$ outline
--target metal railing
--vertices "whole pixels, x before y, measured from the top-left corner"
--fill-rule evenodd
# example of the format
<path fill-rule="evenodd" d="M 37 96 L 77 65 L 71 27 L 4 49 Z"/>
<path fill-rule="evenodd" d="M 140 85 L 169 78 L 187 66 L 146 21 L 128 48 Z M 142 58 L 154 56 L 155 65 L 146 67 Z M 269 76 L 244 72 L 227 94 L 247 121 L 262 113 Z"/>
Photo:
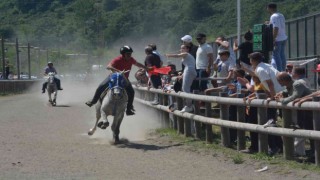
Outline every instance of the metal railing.
<path fill-rule="evenodd" d="M 245 131 L 255 132 L 259 134 L 259 152 L 268 153 L 268 135 L 273 135 L 282 136 L 283 142 L 283 155 L 285 159 L 294 159 L 294 137 L 306 138 L 315 140 L 315 161 L 316 165 L 320 165 L 320 102 L 305 102 L 300 107 L 294 106 L 290 103 L 287 105 L 283 105 L 274 101 L 267 103 L 262 94 L 260 99 L 253 100 L 250 104 L 245 104 L 242 98 L 233 98 L 225 97 L 227 93 L 220 93 L 220 96 L 209 96 L 186 93 L 183 92 L 175 93 L 176 92 L 166 93 L 159 89 L 151 89 L 149 90 L 145 87 L 133 87 L 136 91 L 137 95 L 135 99 L 138 102 L 159 110 L 161 122 L 164 127 L 171 127 L 177 130 L 177 132 L 185 135 L 186 136 L 193 136 L 196 138 L 201 138 L 200 127 L 200 123 L 205 124 L 205 138 L 207 143 L 212 143 L 213 139 L 213 134 L 212 125 L 221 126 L 221 141 L 223 146 L 230 147 L 229 128 L 236 129 L 237 131 L 237 149 L 241 150 L 245 148 Z M 291 126 L 293 122 L 297 122 L 296 110 L 307 110 L 313 113 L 313 118 L 314 130 L 292 129 Z M 182 113 L 179 111 L 170 112 L 168 109 L 168 100 L 169 96 L 172 96 L 177 104 L 178 109 L 182 109 L 184 99 L 191 99 L 194 101 L 195 109 L 194 113 Z M 267 119 L 267 108 L 276 108 L 282 110 L 282 127 L 269 127 L 265 126 Z M 245 123 L 245 110 L 246 106 L 257 107 L 258 111 L 258 124 L 253 124 Z M 229 106 L 232 105 L 237 106 L 237 122 L 231 121 L 228 120 L 229 114 Z M 213 118 L 211 112 L 212 114 L 211 106 L 213 102 L 220 104 L 220 118 Z M 160 105 L 151 105 L 147 100 L 151 100 L 155 93 L 160 96 Z M 205 112 L 203 116 L 200 112 L 199 102 L 205 102 Z M 169 114 L 174 115 L 173 121 L 169 121 Z M 191 133 L 192 126 L 195 130 L 194 134 Z M 190 120 L 194 121 L 193 125 Z M 319 101 L 319 99 L 315 99 L 315 101 Z"/>

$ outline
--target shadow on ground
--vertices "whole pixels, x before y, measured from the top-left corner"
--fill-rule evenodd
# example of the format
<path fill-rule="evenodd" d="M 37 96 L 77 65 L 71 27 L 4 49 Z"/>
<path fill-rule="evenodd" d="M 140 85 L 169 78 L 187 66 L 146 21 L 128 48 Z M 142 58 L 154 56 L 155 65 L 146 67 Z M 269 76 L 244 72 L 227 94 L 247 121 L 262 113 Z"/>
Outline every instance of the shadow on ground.
<path fill-rule="evenodd" d="M 162 146 L 155 145 L 143 144 L 135 142 L 130 142 L 126 139 L 121 139 L 120 142 L 122 143 L 115 145 L 119 148 L 129 148 L 141 150 L 146 151 L 154 151 L 158 150 L 167 149 L 171 147 L 180 146 L 184 144 L 179 143 L 170 145 Z"/>

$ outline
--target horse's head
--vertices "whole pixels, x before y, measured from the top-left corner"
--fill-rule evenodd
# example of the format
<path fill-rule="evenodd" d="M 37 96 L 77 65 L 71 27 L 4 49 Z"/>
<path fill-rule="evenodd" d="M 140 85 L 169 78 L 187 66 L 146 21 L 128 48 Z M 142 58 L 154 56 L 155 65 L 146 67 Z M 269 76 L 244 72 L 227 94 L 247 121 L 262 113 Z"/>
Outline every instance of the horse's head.
<path fill-rule="evenodd" d="M 123 95 L 125 86 L 127 85 L 127 80 L 125 76 L 121 73 L 117 72 L 110 75 L 109 88 L 113 97 L 116 98 L 121 98 Z"/>
<path fill-rule="evenodd" d="M 48 75 L 48 83 L 53 84 L 51 83 L 55 83 L 54 82 L 55 73 L 53 72 L 49 72 Z"/>

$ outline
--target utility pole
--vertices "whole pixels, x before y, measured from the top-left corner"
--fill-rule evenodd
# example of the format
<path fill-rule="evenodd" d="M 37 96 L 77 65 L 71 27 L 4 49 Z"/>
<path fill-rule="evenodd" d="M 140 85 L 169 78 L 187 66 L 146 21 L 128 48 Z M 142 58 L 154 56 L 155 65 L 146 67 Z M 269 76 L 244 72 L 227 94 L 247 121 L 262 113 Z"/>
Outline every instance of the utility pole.
<path fill-rule="evenodd" d="M 16 56 L 17 70 L 17 78 L 20 79 L 20 64 L 19 53 L 19 49 L 18 38 L 16 38 Z"/>
<path fill-rule="evenodd" d="M 4 39 L 2 36 L 1 40 L 1 44 L 2 58 L 2 67 L 3 65 L 2 70 L 2 75 L 3 79 L 7 79 L 5 69 L 5 52 L 4 43 Z"/>

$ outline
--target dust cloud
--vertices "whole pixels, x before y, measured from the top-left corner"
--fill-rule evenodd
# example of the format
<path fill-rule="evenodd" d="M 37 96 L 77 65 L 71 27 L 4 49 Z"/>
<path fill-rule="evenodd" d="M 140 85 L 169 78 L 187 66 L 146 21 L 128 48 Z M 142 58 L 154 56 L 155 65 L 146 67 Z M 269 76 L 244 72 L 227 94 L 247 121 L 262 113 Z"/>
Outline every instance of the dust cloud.
<path fill-rule="evenodd" d="M 57 106 L 66 107 L 81 108 L 76 110 L 77 113 L 83 113 L 83 121 L 86 127 L 87 127 L 83 133 L 84 136 L 85 134 L 88 138 L 87 131 L 92 128 L 95 122 L 95 107 L 88 108 L 84 103 L 89 100 L 93 97 L 95 91 L 99 83 L 103 81 L 106 75 L 99 76 L 93 76 L 90 80 L 84 81 L 65 79 L 61 78 L 61 84 L 64 89 L 63 91 L 59 91 L 57 99 Z M 120 139 L 124 138 L 130 141 L 142 141 L 147 139 L 147 135 L 151 130 L 156 129 L 162 127 L 158 119 L 158 116 L 154 110 L 150 108 L 146 108 L 145 106 L 135 102 L 134 105 L 136 112 L 136 114 L 132 116 L 127 116 L 125 115 L 120 128 Z M 106 130 L 97 129 L 94 135 L 90 136 L 94 141 L 92 142 L 95 144 L 109 144 L 112 139 L 112 135 L 111 126 L 113 120 L 113 116 L 108 116 L 108 118 L 110 125 Z M 45 103 L 48 101 L 48 97 L 47 93 L 41 95 L 41 86 L 44 81 L 40 81 L 36 84 L 30 89 L 30 93 L 38 93 L 37 97 L 43 102 Z"/>

